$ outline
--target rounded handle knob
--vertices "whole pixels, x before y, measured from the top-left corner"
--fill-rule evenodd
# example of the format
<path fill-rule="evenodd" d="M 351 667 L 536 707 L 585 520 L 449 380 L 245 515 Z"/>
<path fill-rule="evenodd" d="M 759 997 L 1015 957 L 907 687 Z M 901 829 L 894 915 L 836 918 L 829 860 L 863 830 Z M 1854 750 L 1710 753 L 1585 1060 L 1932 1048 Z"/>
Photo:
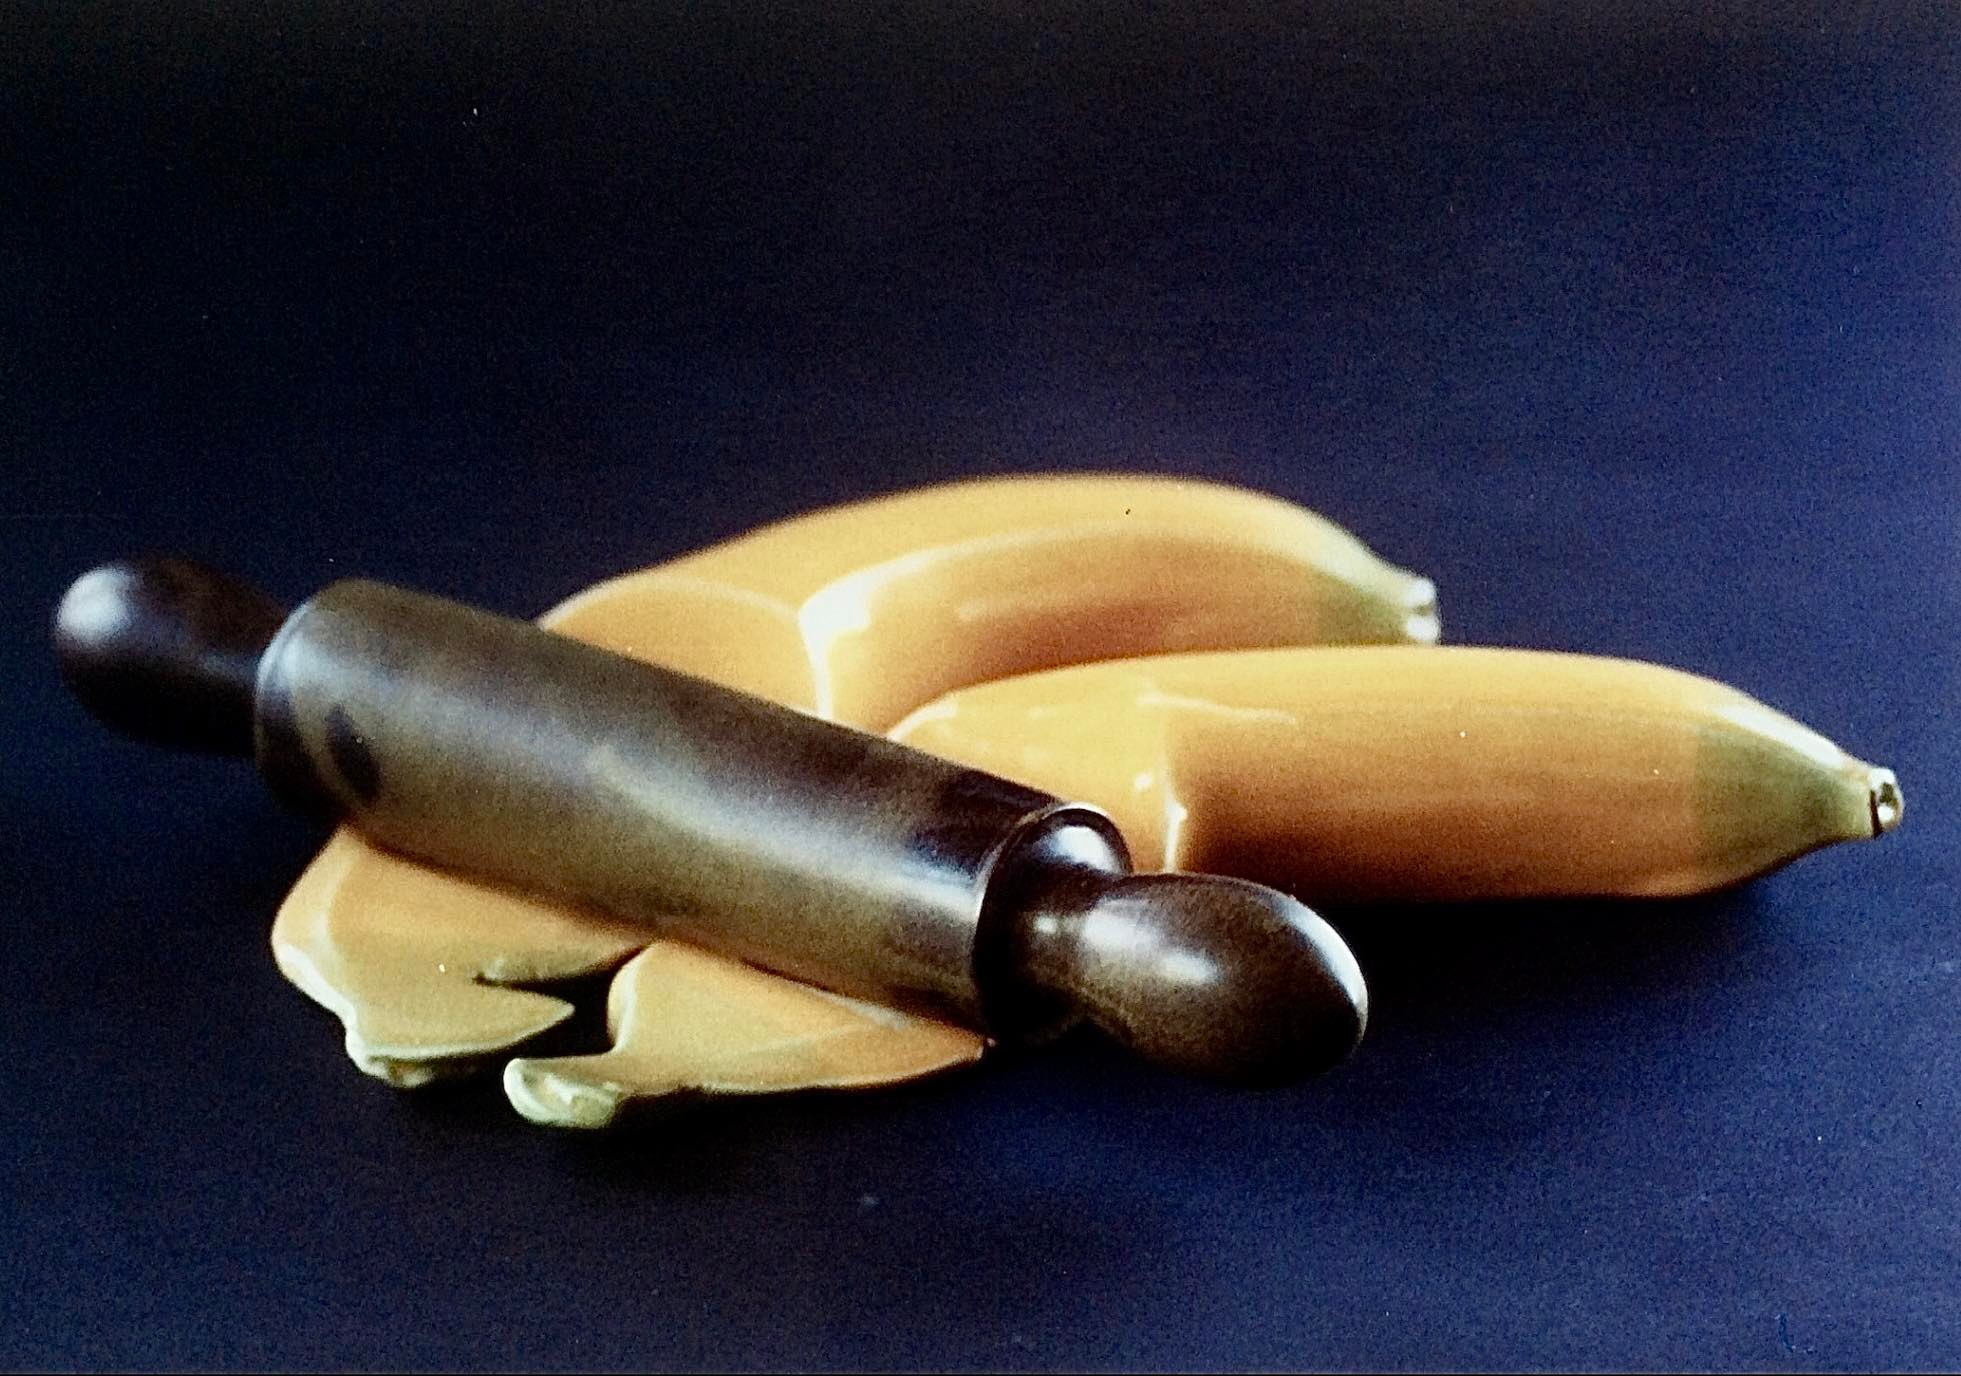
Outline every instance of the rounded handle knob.
<path fill-rule="evenodd" d="M 173 557 L 119 561 L 90 571 L 71 585 L 56 613 L 55 640 L 60 669 L 70 688 L 91 713 L 119 731 L 148 742 L 249 757 L 253 752 L 254 688 L 260 657 L 287 613 L 257 588 L 199 564 Z"/>
<path fill-rule="evenodd" d="M 1150 1060 L 1212 1079 L 1251 1085 L 1280 1085 L 1326 1069 L 1351 1052 L 1366 1027 L 1368 998 L 1361 970 L 1340 936 L 1311 910 L 1283 893 L 1251 882 L 1211 875 L 1150 873 L 1101 882 L 1063 883 L 1031 914 L 1020 933 L 1022 970 L 1042 986 L 1065 997 L 1097 1027 Z"/>

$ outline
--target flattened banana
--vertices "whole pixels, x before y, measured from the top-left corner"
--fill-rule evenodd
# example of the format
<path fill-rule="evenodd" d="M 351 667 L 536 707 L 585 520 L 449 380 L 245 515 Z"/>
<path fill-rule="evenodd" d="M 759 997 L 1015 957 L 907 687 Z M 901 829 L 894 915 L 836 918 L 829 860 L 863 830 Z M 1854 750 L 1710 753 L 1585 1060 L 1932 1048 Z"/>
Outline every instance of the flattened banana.
<path fill-rule="evenodd" d="M 1139 659 L 1070 668 L 972 687 L 920 708 L 889 733 L 897 740 L 1108 809 L 1122 828 L 1140 868 L 1192 869 L 1251 877 L 1320 902 L 1590 895 L 1681 895 L 1738 883 L 1829 843 L 1876 836 L 1899 822 L 1902 798 L 1892 772 L 1853 759 L 1820 735 L 1735 689 L 1681 671 L 1628 660 L 1506 649 L 1376 647 L 1250 651 Z"/>
<path fill-rule="evenodd" d="M 608 992 L 607 1024 L 614 1046 L 595 1055 L 513 1059 L 504 1069 L 504 1086 L 512 1106 L 533 1122 L 551 1126 L 600 1127 L 609 1125 L 628 1104 L 671 1094 L 745 1095 L 815 1088 L 858 1088 L 913 1079 L 980 1058 L 985 1043 L 971 1032 L 798 984 L 687 945 L 657 940 L 619 971 Z"/>
<path fill-rule="evenodd" d="M 1268 495 L 1206 481 L 1125 474 L 979 479 L 897 494 L 788 519 L 646 571 L 601 583 L 555 610 L 544 623 L 567 634 L 627 647 L 630 653 L 865 729 L 883 731 L 923 701 L 968 684 L 1072 663 L 1154 653 L 1316 643 L 1433 642 L 1439 635 L 1434 586 L 1429 580 L 1384 562 L 1345 530 L 1301 507 Z"/>
<path fill-rule="evenodd" d="M 305 870 L 275 917 L 271 942 L 276 964 L 289 981 L 342 1019 L 348 1056 L 367 1073 L 404 1088 L 481 1071 L 493 1054 L 532 1039 L 570 1016 L 574 1008 L 559 997 L 514 986 L 551 983 L 604 972 L 625 962 L 649 942 L 645 929 L 582 909 L 441 871 L 381 850 L 350 829 L 341 828 Z"/>

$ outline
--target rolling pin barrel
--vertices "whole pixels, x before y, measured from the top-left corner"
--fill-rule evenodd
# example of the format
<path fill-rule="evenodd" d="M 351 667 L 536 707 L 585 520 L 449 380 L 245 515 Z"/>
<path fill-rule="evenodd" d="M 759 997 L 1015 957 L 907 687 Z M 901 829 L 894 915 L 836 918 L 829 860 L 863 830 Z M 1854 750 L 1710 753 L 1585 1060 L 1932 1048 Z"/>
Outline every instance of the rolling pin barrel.
<path fill-rule="evenodd" d="M 737 692 L 449 601 L 359 579 L 330 585 L 285 618 L 252 589 L 178 560 L 97 569 L 73 587 L 56 621 L 63 669 L 83 702 L 120 729 L 175 744 L 239 751 L 248 742 L 264 776 L 287 801 L 348 820 L 377 842 L 413 857 L 652 922 L 663 931 L 823 987 L 963 1023 L 1012 1041 L 1047 1035 L 1082 1014 L 1152 1058 L 1222 1078 L 1273 1083 L 1337 1061 L 1359 1037 L 1366 1011 L 1360 975 L 1338 937 L 1295 900 L 1252 884 L 1206 876 L 1131 876 L 1121 836 L 1100 812 Z"/>
<path fill-rule="evenodd" d="M 457 604 L 365 581 L 334 583 L 298 609 L 274 638 L 259 668 L 256 723 L 258 763 L 275 788 L 294 801 L 325 806 L 391 848 L 635 916 L 816 984 L 973 1023 L 984 1017 L 971 969 L 983 901 L 994 863 L 1058 827 L 1081 832 L 1079 849 L 1114 873 L 1126 867 L 1115 830 L 1100 815 L 873 737 Z"/>

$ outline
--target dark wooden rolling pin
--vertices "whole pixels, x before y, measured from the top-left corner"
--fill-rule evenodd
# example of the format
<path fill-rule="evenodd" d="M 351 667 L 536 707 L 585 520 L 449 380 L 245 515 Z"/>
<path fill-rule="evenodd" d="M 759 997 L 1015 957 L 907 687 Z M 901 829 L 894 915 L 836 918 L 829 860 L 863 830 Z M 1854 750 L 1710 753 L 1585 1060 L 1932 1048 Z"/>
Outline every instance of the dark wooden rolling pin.
<path fill-rule="evenodd" d="M 1100 812 L 722 687 L 446 600 L 357 579 L 333 584 L 288 615 L 256 590 L 188 561 L 159 559 L 106 565 L 77 580 L 60 605 L 55 634 L 70 687 L 102 721 L 148 741 L 254 756 L 263 775 L 290 802 L 347 820 L 378 843 L 415 858 L 651 922 L 663 932 L 820 986 L 967 1025 L 1009 1043 L 1045 1038 L 1082 1017 L 1151 1060 L 1229 1082 L 1282 1083 L 1334 1064 L 1353 1047 L 1366 1023 L 1366 990 L 1351 952 L 1324 922 L 1292 897 L 1242 880 L 1194 874 L 1134 875 L 1118 831 Z"/>

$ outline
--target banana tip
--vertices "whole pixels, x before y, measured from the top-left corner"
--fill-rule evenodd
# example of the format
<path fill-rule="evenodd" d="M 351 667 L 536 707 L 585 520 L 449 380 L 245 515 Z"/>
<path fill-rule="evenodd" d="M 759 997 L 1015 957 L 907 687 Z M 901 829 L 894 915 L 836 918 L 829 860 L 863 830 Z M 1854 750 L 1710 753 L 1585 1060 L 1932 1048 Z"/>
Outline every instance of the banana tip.
<path fill-rule="evenodd" d="M 1440 638 L 1440 618 L 1435 584 L 1429 579 L 1421 576 L 1411 578 L 1404 590 L 1403 603 L 1406 613 L 1404 628 L 1407 639 L 1420 644 L 1436 644 Z"/>
<path fill-rule="evenodd" d="M 1895 828 L 1903 817 L 1904 799 L 1895 775 L 1891 769 L 1874 767 L 1870 772 L 1868 779 L 1871 819 L 1873 835 L 1877 837 Z"/>

